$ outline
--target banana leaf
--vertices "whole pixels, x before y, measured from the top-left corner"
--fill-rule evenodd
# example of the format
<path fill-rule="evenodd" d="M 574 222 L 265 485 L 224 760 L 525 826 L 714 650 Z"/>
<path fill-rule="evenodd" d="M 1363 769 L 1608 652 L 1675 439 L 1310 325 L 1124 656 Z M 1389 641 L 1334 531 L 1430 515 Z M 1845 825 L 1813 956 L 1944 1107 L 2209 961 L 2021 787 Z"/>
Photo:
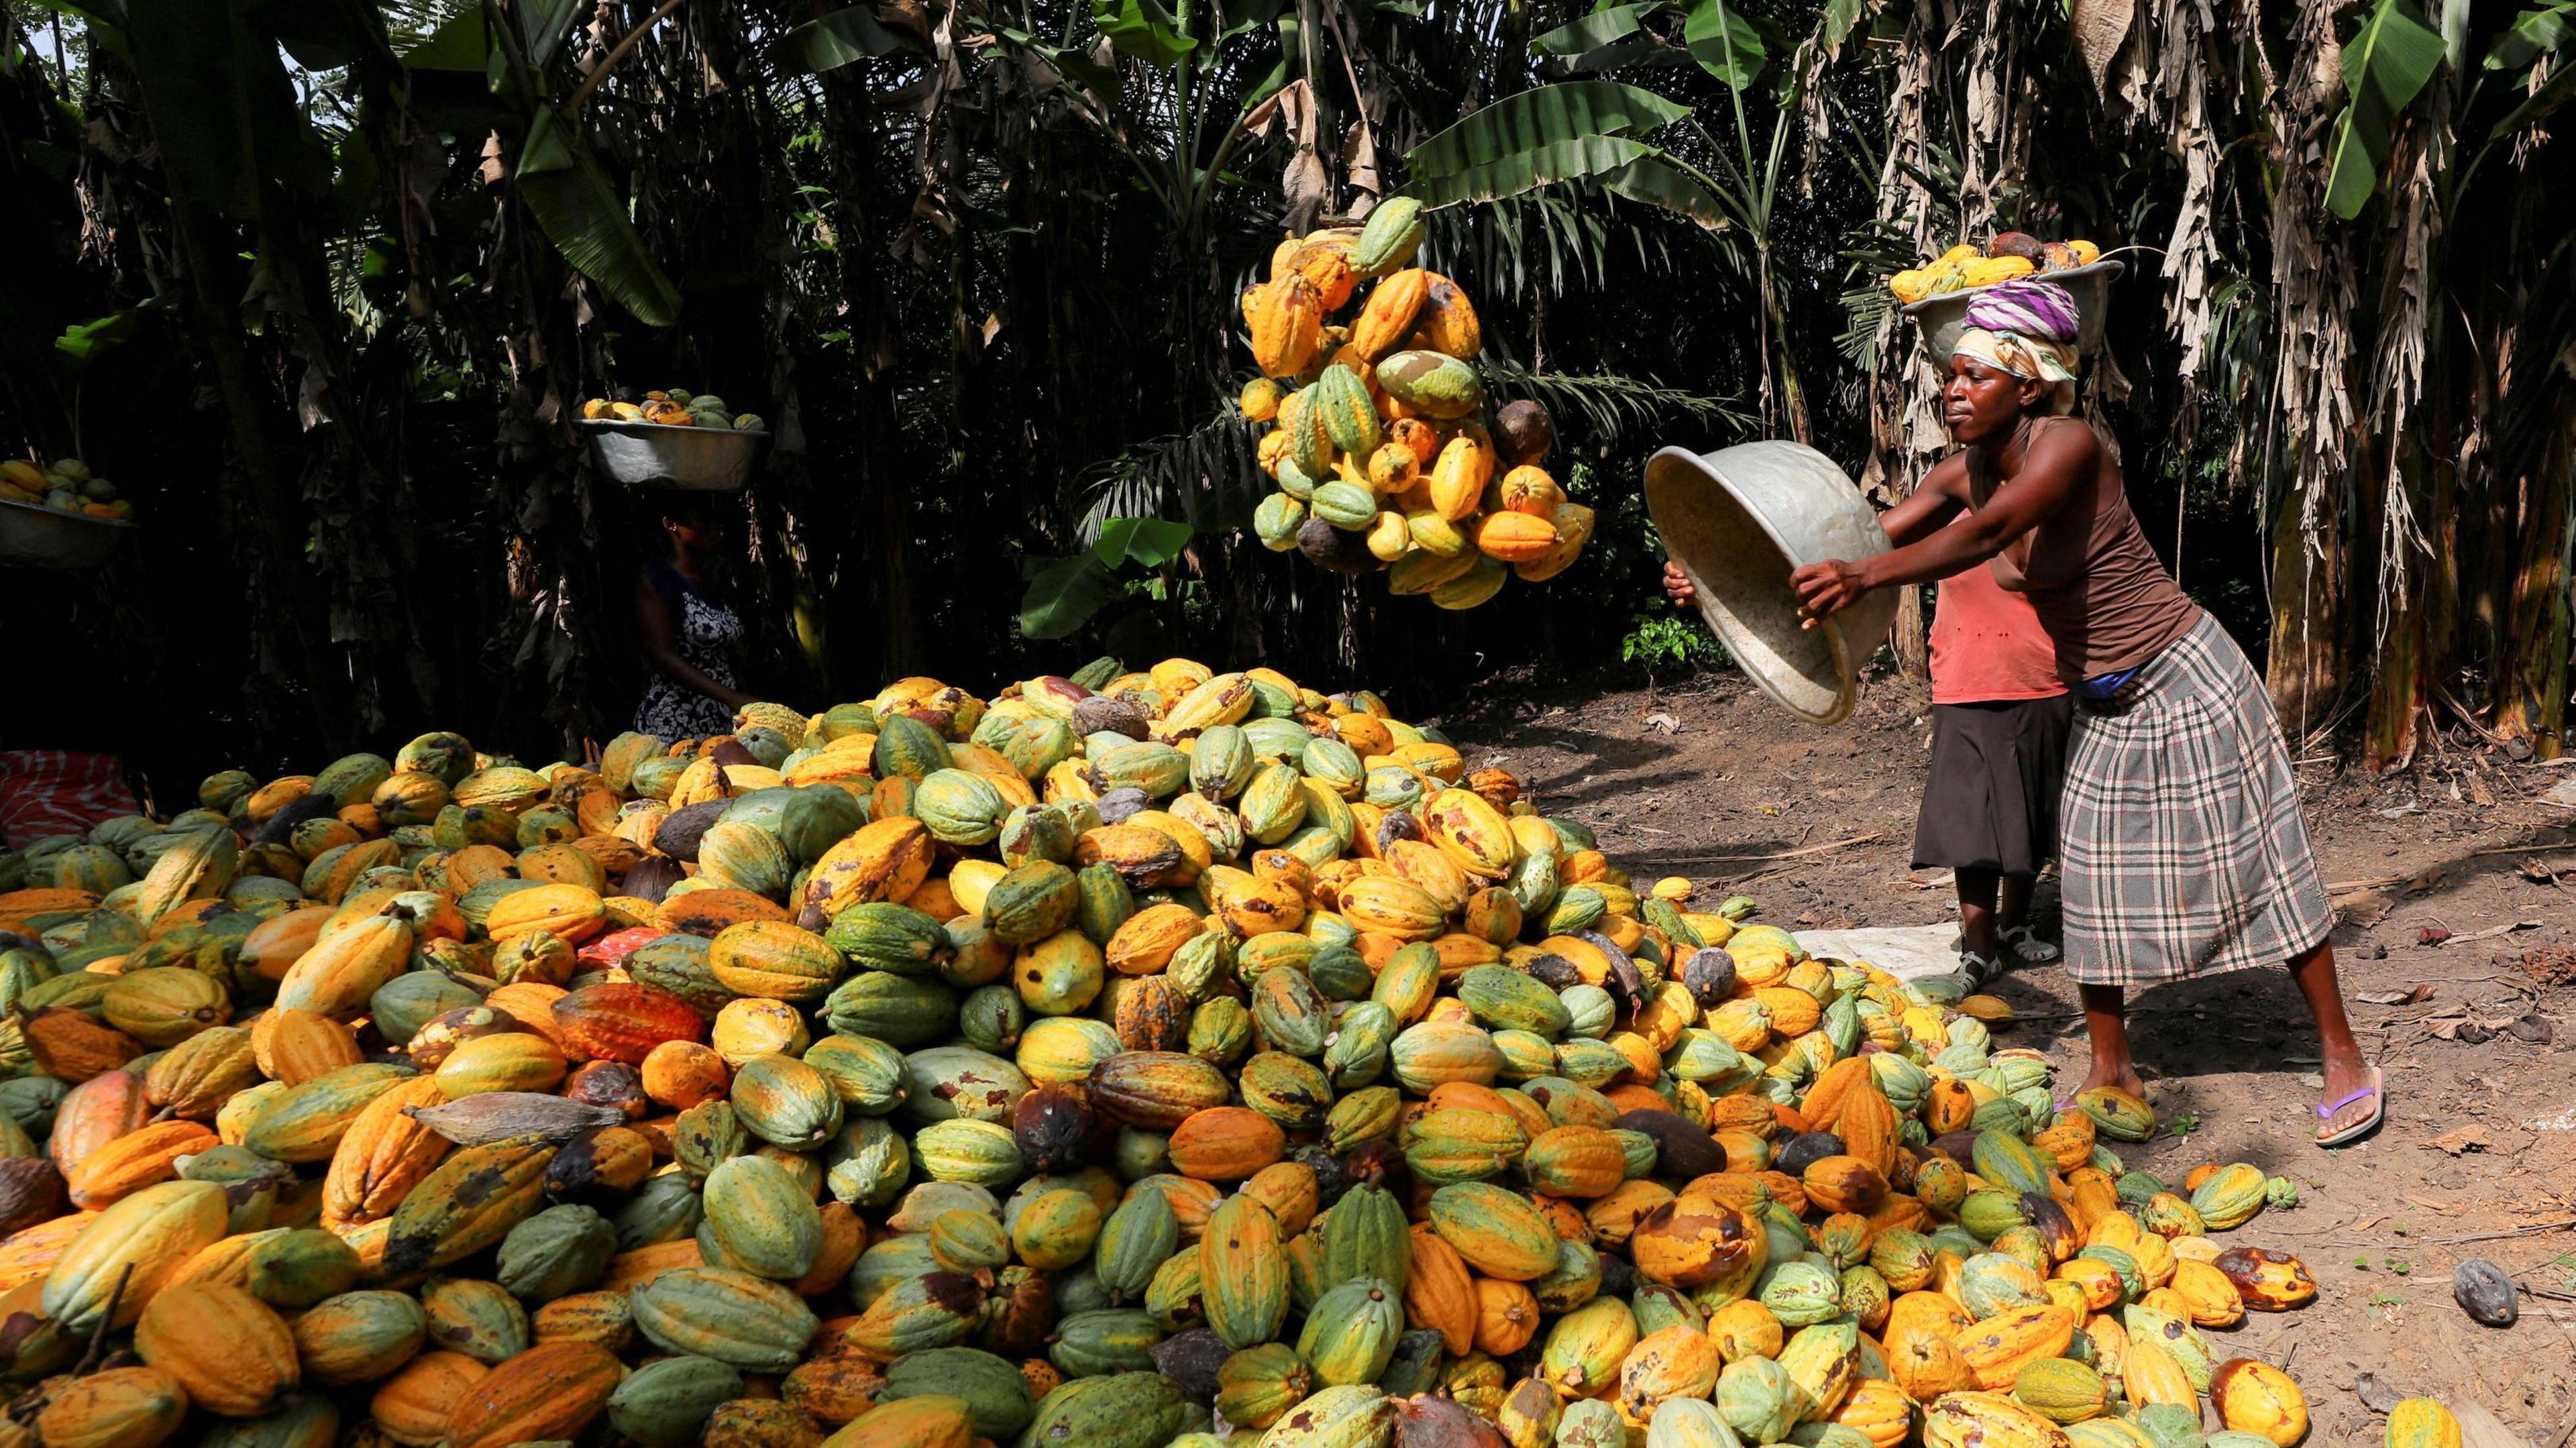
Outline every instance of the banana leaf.
<path fill-rule="evenodd" d="M 1172 15 L 1154 0 L 1094 0 L 1093 10 L 1096 26 L 1119 53 L 1158 68 L 1167 68 L 1187 57 L 1196 47 L 1196 42 L 1179 31 Z"/>
<path fill-rule="evenodd" d="M 1407 162 L 1414 180 L 1406 191 L 1431 205 L 1500 198 L 1563 181 L 1611 175 L 1661 151 L 1633 137 L 1686 117 L 1690 109 L 1640 88 L 1609 81 L 1573 81 L 1521 92 L 1472 113 L 1409 152 Z"/>
<path fill-rule="evenodd" d="M 794 27 L 773 49 L 772 60 L 782 76 L 818 74 L 866 59 L 918 47 L 908 38 L 879 23 L 870 5 L 848 6 Z"/>
<path fill-rule="evenodd" d="M 1659 154 L 1647 154 L 1600 178 L 1601 184 L 1615 194 L 1681 214 L 1701 226 L 1714 230 L 1729 224 L 1715 196 L 1670 161 Z"/>
<path fill-rule="evenodd" d="M 1090 551 L 1050 562 L 1033 577 L 1027 589 L 1017 622 L 1024 637 L 1043 640 L 1067 637 L 1084 627 L 1101 609 L 1125 596 L 1125 589 L 1117 574 Z"/>
<path fill-rule="evenodd" d="M 1692 8 L 1685 25 L 1685 41 L 1691 54 L 1708 73 L 1739 91 L 1751 85 L 1767 64 L 1768 57 L 1760 30 L 1725 0 L 1702 0 Z"/>
<path fill-rule="evenodd" d="M 677 320 L 681 297 L 645 246 L 630 217 L 627 205 L 587 144 L 550 106 L 537 110 L 516 175 L 516 186 L 553 244 L 578 271 L 596 282 L 640 321 L 653 326 L 670 326 Z"/>
<path fill-rule="evenodd" d="M 2397 119 L 2422 91 L 2444 58 L 2445 43 L 2411 0 L 2382 0 L 2342 51 L 2342 70 L 2349 102 L 2335 124 L 2327 193 L 2328 209 L 2347 221 L 2359 215 L 2376 189 L 2390 150 L 2392 129 Z"/>
<path fill-rule="evenodd" d="M 1659 43 L 1644 27 L 1646 20 L 1669 9 L 1664 0 L 1642 0 L 1638 3 L 1611 5 L 1534 37 L 1529 42 L 1532 54 L 1560 59 L 1566 68 L 1577 72 L 1596 71 L 1637 64 L 1677 64 L 1687 59 L 1685 53 Z"/>

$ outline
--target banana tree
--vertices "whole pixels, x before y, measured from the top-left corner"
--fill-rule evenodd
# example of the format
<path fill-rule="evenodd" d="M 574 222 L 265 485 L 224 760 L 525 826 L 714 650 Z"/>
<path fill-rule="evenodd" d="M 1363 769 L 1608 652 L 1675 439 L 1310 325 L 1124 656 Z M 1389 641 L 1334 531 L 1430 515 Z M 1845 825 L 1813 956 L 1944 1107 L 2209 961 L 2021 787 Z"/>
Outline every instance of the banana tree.
<path fill-rule="evenodd" d="M 1785 190 L 1791 146 L 1816 60 L 1817 41 L 1789 46 L 1774 26 L 1743 14 L 1724 0 L 1640 0 L 1607 7 L 1532 38 L 1529 50 L 1544 63 L 1577 74 L 1645 67 L 1695 65 L 1723 88 L 1722 136 L 1712 132 L 1700 111 L 1637 85 L 1602 79 L 1571 79 L 1506 97 L 1465 117 L 1407 154 L 1410 193 L 1435 206 L 1504 199 L 1549 186 L 1580 183 L 1677 214 L 1695 223 L 1756 299 L 1761 414 L 1803 442 L 1813 435 L 1804 389 L 1787 338 L 1786 308 L 1774 250 L 1774 224 Z M 1849 3 L 1829 7 L 1824 38 L 1838 44 L 1857 7 Z M 1772 109 L 1767 134 L 1758 129 L 1745 99 L 1756 88 Z"/>
<path fill-rule="evenodd" d="M 647 326 L 670 326 L 678 320 L 682 299 L 635 228 L 626 198 L 620 194 L 583 129 L 584 105 L 645 37 L 676 9 L 681 0 L 669 0 L 624 34 L 585 76 L 567 85 L 556 62 L 576 20 L 590 14 L 581 0 L 533 0 L 526 4 L 489 1 L 454 18 L 401 57 L 407 74 L 448 72 L 485 76 L 496 103 L 492 117 L 518 142 L 511 187 L 563 258 Z"/>

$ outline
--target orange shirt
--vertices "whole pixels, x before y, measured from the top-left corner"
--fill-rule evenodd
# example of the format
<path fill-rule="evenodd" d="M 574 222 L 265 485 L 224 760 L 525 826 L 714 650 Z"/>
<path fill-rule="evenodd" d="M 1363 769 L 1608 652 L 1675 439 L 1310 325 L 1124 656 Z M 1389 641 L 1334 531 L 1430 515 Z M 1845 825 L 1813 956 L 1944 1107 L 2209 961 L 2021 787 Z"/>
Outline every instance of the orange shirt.
<path fill-rule="evenodd" d="M 1988 563 L 1939 581 L 1935 615 L 1929 634 L 1932 699 L 1937 704 L 2039 699 L 2066 693 L 2058 672 L 2055 645 L 2026 596 L 2002 588 Z"/>

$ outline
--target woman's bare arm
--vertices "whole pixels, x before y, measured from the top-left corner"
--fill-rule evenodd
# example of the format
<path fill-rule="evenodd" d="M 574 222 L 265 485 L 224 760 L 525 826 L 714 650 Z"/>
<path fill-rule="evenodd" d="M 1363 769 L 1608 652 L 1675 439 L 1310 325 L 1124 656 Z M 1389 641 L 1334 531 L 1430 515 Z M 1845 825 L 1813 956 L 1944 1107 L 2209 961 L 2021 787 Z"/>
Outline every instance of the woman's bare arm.
<path fill-rule="evenodd" d="M 1967 506 L 1965 453 L 1960 452 L 1942 460 L 1925 476 L 1912 493 L 1879 516 L 1879 522 L 1894 546 L 1904 546 L 1928 537 L 1947 526 Z"/>
<path fill-rule="evenodd" d="M 1829 617 L 1871 590 L 1941 579 L 1987 561 L 2064 506 L 2099 464 L 2099 443 L 2089 428 L 2051 428 L 2032 439 L 2019 469 L 1966 519 L 1892 551 L 1862 561 L 1836 560 L 1800 568 L 1791 579 L 1810 620 Z"/>

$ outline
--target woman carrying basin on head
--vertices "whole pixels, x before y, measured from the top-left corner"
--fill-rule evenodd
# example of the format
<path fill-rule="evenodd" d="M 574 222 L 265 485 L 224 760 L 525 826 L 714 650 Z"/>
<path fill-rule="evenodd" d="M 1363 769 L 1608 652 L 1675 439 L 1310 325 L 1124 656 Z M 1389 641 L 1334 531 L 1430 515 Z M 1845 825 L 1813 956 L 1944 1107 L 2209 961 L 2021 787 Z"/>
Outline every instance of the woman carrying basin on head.
<path fill-rule="evenodd" d="M 726 600 L 720 580 L 722 525 L 716 508 L 701 494 L 673 492 L 656 516 L 662 540 L 660 556 L 646 560 L 637 578 L 633 600 L 637 633 L 652 674 L 634 717 L 633 728 L 671 741 L 729 733 L 736 713 L 755 697 L 739 689 L 734 665 L 746 631 L 742 618 Z"/>
<path fill-rule="evenodd" d="M 1869 591 L 1944 578 L 1991 562 L 1998 583 L 2026 597 L 2053 644 L 2058 675 L 2077 697 L 2060 817 L 2064 946 L 2087 1013 L 2093 1065 L 2085 1085 L 2140 1090 L 2124 1025 L 2124 988 L 2268 963 L 2286 963 L 2321 1033 L 2325 1089 L 2317 1140 L 2331 1146 L 2366 1134 L 2383 1116 L 2381 1073 L 2364 1060 L 2345 1017 L 2328 936 L 2334 921 L 2306 830 L 2290 758 L 2260 679 L 2239 647 L 2165 573 L 2129 508 L 2118 463 L 2088 425 L 2073 418 L 2078 314 L 2071 295 L 2051 282 L 1998 284 L 1971 301 L 1943 393 L 1945 422 L 1962 448 L 1929 472 L 1915 495 L 1943 525 L 1881 556 L 1804 566 L 1791 579 L 1811 620 L 1829 617 Z"/>

